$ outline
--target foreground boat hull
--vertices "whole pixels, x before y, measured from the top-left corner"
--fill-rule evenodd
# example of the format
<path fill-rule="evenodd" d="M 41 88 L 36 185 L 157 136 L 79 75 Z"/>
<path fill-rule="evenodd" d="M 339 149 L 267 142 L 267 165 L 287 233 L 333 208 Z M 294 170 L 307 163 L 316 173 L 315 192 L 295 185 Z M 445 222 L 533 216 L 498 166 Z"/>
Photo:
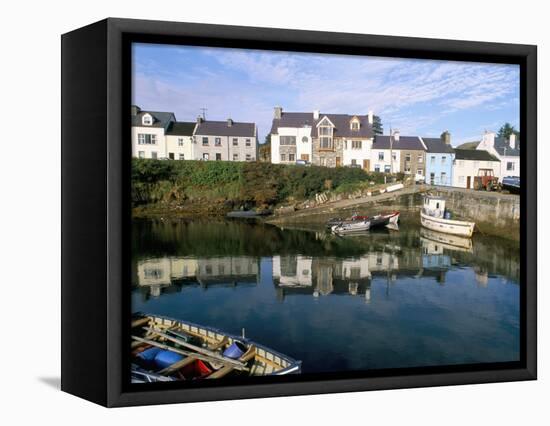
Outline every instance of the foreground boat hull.
<path fill-rule="evenodd" d="M 434 231 L 471 238 L 473 234 L 475 226 L 475 222 L 452 220 L 441 218 L 436 218 L 428 215 L 421 211 L 420 213 L 421 221 L 421 225 L 426 228 Z"/>

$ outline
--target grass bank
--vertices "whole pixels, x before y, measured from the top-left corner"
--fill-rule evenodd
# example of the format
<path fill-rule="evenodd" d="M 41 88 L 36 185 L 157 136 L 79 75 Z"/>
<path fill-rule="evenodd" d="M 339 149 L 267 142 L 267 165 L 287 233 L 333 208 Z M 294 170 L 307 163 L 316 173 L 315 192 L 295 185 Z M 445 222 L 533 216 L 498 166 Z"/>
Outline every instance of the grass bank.
<path fill-rule="evenodd" d="M 222 162 L 153 160 L 147 159 L 132 159 L 132 203 L 135 216 L 146 216 L 160 214 L 190 215 L 203 214 L 215 215 L 239 208 L 272 208 L 280 205 L 306 200 L 323 191 L 352 192 L 370 185 L 384 182 L 384 175 L 380 173 L 369 173 L 357 168 L 330 168 L 314 166 L 281 165 L 257 162 Z"/>

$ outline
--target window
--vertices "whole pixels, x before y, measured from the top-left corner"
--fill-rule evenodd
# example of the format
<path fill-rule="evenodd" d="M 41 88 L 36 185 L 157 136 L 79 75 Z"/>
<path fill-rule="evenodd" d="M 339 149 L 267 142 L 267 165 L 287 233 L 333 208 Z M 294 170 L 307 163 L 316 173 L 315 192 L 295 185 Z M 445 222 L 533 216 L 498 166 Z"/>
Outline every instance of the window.
<path fill-rule="evenodd" d="M 216 161 L 220 161 L 222 159 L 221 157 L 221 153 L 216 153 L 215 156 Z"/>
<path fill-rule="evenodd" d="M 246 154 L 246 161 L 251 161 L 252 159 L 251 155 L 250 154 Z M 291 155 L 288 156 L 290 157 L 292 156 L 293 157 L 292 153 Z"/>
<path fill-rule="evenodd" d="M 384 152 L 379 152 L 378 154 L 378 158 L 380 161 L 384 161 Z"/>
<path fill-rule="evenodd" d="M 410 162 L 411 160 L 411 154 L 409 153 L 408 152 L 405 156 L 405 161 Z"/>
<path fill-rule="evenodd" d="M 396 161 L 397 159 L 397 154 L 396 152 L 392 152 L 392 157 L 393 161 Z"/>
<path fill-rule="evenodd" d="M 282 162 L 286 161 L 286 156 L 285 154 L 281 154 L 280 157 L 281 157 L 281 161 L 284 161 Z"/>
<path fill-rule="evenodd" d="M 181 154 L 180 152 L 179 156 L 179 160 L 184 160 L 185 159 L 184 154 Z"/>
<path fill-rule="evenodd" d="M 245 141 L 245 146 L 249 146 L 247 147 L 251 146 L 251 141 L 248 137 Z"/>
<path fill-rule="evenodd" d="M 458 162 L 458 166 L 460 167 L 464 167 L 464 162 L 463 160 L 459 160 Z"/>
<path fill-rule="evenodd" d="M 296 143 L 296 137 L 294 136 L 280 136 L 280 145 L 295 145 Z"/>
<path fill-rule="evenodd" d="M 295 161 L 295 154 L 289 154 L 289 161 L 293 161 L 291 162 Z M 249 155 L 246 156 L 249 157 Z"/>
<path fill-rule="evenodd" d="M 239 157 L 237 153 L 234 153 L 233 156 L 233 161 L 238 161 L 238 157 Z"/>
<path fill-rule="evenodd" d="M 152 159 L 156 159 L 158 158 L 157 153 L 156 151 L 152 151 L 151 153 L 151 157 Z"/>
<path fill-rule="evenodd" d="M 178 146 L 182 147 L 184 144 L 184 139 L 182 138 L 178 138 Z"/>
<path fill-rule="evenodd" d="M 423 163 L 423 158 L 424 158 L 422 154 L 418 154 L 417 158 L 417 162 L 419 163 Z"/>
<path fill-rule="evenodd" d="M 141 158 L 145 158 L 145 152 L 143 151 L 139 151 L 138 153 L 138 157 Z"/>
<path fill-rule="evenodd" d="M 174 160 L 175 158 L 175 157 L 174 153 L 170 152 L 169 155 L 169 159 Z"/>
<path fill-rule="evenodd" d="M 320 148 L 323 149 L 332 149 L 333 145 L 332 138 L 333 130 L 331 126 L 327 124 L 319 127 L 320 141 Z"/>
<path fill-rule="evenodd" d="M 142 119 L 143 126 L 144 125 L 152 125 L 152 116 L 148 114 L 145 114 Z"/>
<path fill-rule="evenodd" d="M 356 159 L 352 159 L 351 162 L 352 165 L 356 165 L 357 164 L 357 160 Z"/>
<path fill-rule="evenodd" d="M 446 185 L 447 183 L 446 177 L 446 173 L 444 172 L 442 172 L 441 175 L 440 183 L 443 185 Z"/>
<path fill-rule="evenodd" d="M 215 146 L 221 146 L 221 139 L 220 137 L 216 137 L 215 140 Z"/>
<path fill-rule="evenodd" d="M 514 171 L 515 167 L 513 166 L 515 166 L 514 162 L 507 162 L 507 171 Z"/>
<path fill-rule="evenodd" d="M 202 140 L 202 145 L 204 146 L 209 144 L 209 142 L 208 137 L 203 137 Z"/>
<path fill-rule="evenodd" d="M 303 136 L 305 137 L 302 137 L 302 141 L 303 143 L 307 143 L 309 140 L 307 136 Z"/>
<path fill-rule="evenodd" d="M 138 134 L 138 144 L 141 145 L 156 145 L 156 135 L 154 134 Z"/>
<path fill-rule="evenodd" d="M 209 159 L 209 154 L 207 153 L 203 153 L 202 159 L 205 161 L 208 161 Z"/>
<path fill-rule="evenodd" d="M 430 164 L 435 164 L 436 157 L 435 156 L 431 156 L 430 160 Z"/>
<path fill-rule="evenodd" d="M 362 141 L 358 140 L 360 141 L 352 141 L 352 149 L 361 149 L 362 147 Z"/>
<path fill-rule="evenodd" d="M 410 165 L 408 165 L 404 167 L 404 172 L 409 174 L 411 173 L 411 169 Z"/>
<path fill-rule="evenodd" d="M 375 164 L 374 169 L 374 171 L 379 173 L 380 171 L 380 166 L 379 164 Z"/>
<path fill-rule="evenodd" d="M 418 168 L 417 171 L 417 173 L 415 174 L 422 176 L 424 173 L 422 168 Z"/>
<path fill-rule="evenodd" d="M 351 124 L 351 129 L 354 130 L 359 130 L 359 122 L 355 121 L 354 120 Z"/>
<path fill-rule="evenodd" d="M 446 164 L 446 156 L 442 156 L 441 159 L 441 164 L 444 165 Z"/>
<path fill-rule="evenodd" d="M 391 172 L 391 168 L 390 165 L 385 165 L 384 167 L 384 171 L 385 173 L 389 173 Z"/>

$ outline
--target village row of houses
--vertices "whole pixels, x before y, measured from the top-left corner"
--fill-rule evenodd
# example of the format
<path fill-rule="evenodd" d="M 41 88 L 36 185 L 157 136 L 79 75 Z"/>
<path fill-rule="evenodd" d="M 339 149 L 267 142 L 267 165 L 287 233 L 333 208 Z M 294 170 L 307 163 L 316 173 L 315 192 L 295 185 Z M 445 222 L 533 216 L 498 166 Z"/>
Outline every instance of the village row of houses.
<path fill-rule="evenodd" d="M 138 158 L 184 160 L 198 160 L 245 161 L 256 161 L 258 150 L 257 129 L 255 123 L 236 122 L 231 119 L 224 121 L 218 121 L 206 120 L 200 116 L 195 122 L 178 122 L 173 112 L 164 112 L 144 111 L 135 105 L 131 107 L 132 123 L 132 156 Z"/>
<path fill-rule="evenodd" d="M 480 141 L 469 143 L 453 148 L 451 144 L 451 134 L 447 131 L 443 132 L 440 138 L 432 138 L 417 136 L 403 136 L 396 130 L 390 135 L 376 135 L 374 129 L 374 116 L 371 111 L 367 115 L 323 114 L 319 111 L 307 112 L 284 112 L 282 108 L 275 107 L 271 131 L 271 162 L 281 164 L 292 164 L 300 160 L 311 164 L 330 167 L 348 166 L 361 168 L 370 172 L 404 173 L 431 184 L 469 188 L 473 187 L 475 177 L 484 169 L 490 169 L 494 175 L 500 178 L 507 176 L 519 176 L 519 143 L 513 133 L 508 139 L 498 137 L 492 132 L 485 132 Z"/>
<path fill-rule="evenodd" d="M 366 171 L 388 173 L 403 173 L 430 184 L 468 188 L 473 188 L 475 177 L 488 169 L 498 178 L 520 175 L 520 157 L 519 142 L 513 133 L 508 139 L 496 137 L 494 132 L 486 132 L 480 140 L 452 148 L 450 132 L 446 131 L 438 138 L 401 135 L 399 131 L 392 131 L 390 136 L 375 134 L 373 112 L 363 115 L 333 114 L 323 114 L 319 111 L 307 112 L 284 112 L 281 107 L 275 107 L 270 136 L 270 162 L 277 164 L 293 164 L 300 163 L 331 167 L 345 166 L 362 168 Z M 237 122 L 230 119 L 223 121 L 206 120 L 200 116 L 195 122 L 178 122 L 174 113 L 146 111 L 132 105 L 132 155 L 138 158 L 184 160 L 259 161 L 257 127 L 255 123 Z"/>

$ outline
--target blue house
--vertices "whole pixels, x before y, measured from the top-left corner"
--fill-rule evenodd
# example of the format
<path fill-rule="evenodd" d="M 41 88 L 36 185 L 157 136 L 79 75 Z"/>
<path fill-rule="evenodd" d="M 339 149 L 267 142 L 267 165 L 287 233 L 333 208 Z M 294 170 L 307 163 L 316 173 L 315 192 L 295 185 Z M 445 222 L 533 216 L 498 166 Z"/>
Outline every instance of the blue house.
<path fill-rule="evenodd" d="M 426 183 L 432 185 L 451 186 L 453 181 L 453 163 L 455 155 L 454 150 L 450 143 L 450 133 L 446 131 L 442 134 L 440 138 L 422 138 L 423 141 L 427 149 L 426 154 Z"/>

